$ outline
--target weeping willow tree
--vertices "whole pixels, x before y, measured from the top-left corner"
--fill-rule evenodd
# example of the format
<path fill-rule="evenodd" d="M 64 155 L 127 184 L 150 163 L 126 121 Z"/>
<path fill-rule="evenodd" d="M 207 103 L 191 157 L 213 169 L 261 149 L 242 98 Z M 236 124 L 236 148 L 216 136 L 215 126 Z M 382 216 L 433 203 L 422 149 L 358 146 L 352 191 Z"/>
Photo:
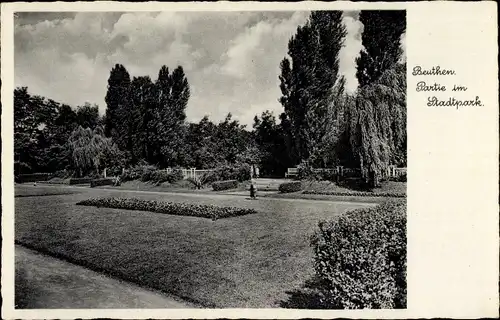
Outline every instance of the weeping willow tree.
<path fill-rule="evenodd" d="M 396 64 L 391 68 L 387 70 L 374 82 L 359 89 L 347 108 L 346 123 L 351 149 L 358 160 L 363 176 L 372 187 L 380 186 L 380 181 L 384 176 L 389 165 L 404 165 L 406 161 L 406 64 Z"/>
<path fill-rule="evenodd" d="M 107 166 L 116 164 L 121 157 L 121 153 L 117 146 L 113 142 L 111 138 L 105 137 L 102 128 L 98 127 L 93 130 L 89 128 L 84 129 L 84 128 L 80 126 L 72 132 L 68 141 L 68 145 L 70 152 L 73 166 L 77 171 L 80 177 L 94 172 L 98 175 L 101 170 Z"/>

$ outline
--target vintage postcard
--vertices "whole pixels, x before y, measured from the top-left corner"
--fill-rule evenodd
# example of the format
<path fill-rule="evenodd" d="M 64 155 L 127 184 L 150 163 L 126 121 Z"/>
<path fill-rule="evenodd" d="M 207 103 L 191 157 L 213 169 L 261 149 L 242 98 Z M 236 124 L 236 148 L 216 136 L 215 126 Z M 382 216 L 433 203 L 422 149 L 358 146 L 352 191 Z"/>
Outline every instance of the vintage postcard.
<path fill-rule="evenodd" d="M 87 2 L 69 3 L 8 3 L 1 6 L 2 154 L 2 319 L 111 318 L 129 319 L 158 318 L 455 318 L 499 317 L 498 86 L 497 4 L 491 1 L 365 2 L 223 2 L 167 3 Z"/>

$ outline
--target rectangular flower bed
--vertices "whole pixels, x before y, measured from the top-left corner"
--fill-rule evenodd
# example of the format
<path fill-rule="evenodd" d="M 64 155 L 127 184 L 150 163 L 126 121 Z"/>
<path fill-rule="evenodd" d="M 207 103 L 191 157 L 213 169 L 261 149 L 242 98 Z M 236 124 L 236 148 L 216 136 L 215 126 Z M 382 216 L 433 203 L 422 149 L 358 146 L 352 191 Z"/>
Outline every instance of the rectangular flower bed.
<path fill-rule="evenodd" d="M 256 213 L 255 209 L 251 209 L 232 207 L 221 207 L 210 205 L 205 205 L 167 202 L 161 201 L 126 198 L 95 198 L 78 202 L 77 205 L 92 206 L 110 208 L 132 210 L 147 211 L 166 214 L 189 216 L 208 218 L 213 220 Z"/>

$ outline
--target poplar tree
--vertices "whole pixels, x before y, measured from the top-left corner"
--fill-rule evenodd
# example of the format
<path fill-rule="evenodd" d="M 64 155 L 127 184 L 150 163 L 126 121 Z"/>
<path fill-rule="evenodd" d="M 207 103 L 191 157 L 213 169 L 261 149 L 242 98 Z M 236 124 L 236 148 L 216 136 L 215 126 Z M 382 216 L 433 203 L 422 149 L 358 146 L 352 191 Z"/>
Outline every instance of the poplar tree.
<path fill-rule="evenodd" d="M 406 11 L 402 10 L 367 10 L 360 12 L 359 19 L 362 23 L 364 27 L 362 35 L 362 43 L 364 48 L 357 59 L 357 76 L 360 88 L 375 81 L 388 69 L 392 67 L 399 61 L 402 51 L 400 44 L 401 35 L 406 31 Z"/>
<path fill-rule="evenodd" d="M 131 147 L 130 137 L 128 132 L 130 124 L 130 75 L 124 66 L 120 64 L 116 64 L 112 69 L 108 81 L 108 87 L 105 101 L 107 106 L 105 118 L 105 135 L 112 138 L 117 144 L 120 149 L 130 151 Z"/>
<path fill-rule="evenodd" d="M 282 122 L 286 123 L 288 139 L 291 143 L 288 151 L 295 165 L 302 160 L 307 160 L 318 149 L 319 145 L 327 131 L 328 126 L 326 122 L 328 110 L 332 105 L 329 100 L 331 96 L 331 91 L 338 79 L 338 72 L 339 68 L 338 61 L 339 52 L 343 45 L 343 40 L 346 34 L 346 29 L 342 22 L 342 11 L 317 11 L 312 13 L 304 26 L 298 26 L 296 34 L 289 40 L 288 51 L 289 58 L 284 58 L 281 63 L 280 87 L 282 94 L 280 101 L 284 108 L 284 113 L 281 117 Z"/>

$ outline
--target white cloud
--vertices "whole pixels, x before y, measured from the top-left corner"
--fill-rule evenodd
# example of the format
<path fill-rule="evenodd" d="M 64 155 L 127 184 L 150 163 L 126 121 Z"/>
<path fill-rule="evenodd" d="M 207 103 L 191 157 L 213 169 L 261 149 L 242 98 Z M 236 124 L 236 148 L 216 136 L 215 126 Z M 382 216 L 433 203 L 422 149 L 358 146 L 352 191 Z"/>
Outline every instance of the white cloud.
<path fill-rule="evenodd" d="M 73 106 L 81 105 L 87 101 L 98 104 L 102 113 L 105 109 L 104 100 L 109 72 L 114 64 L 122 63 L 133 76 L 149 75 L 154 80 L 161 66 L 166 65 L 172 70 L 178 65 L 183 65 L 191 87 L 191 98 L 186 112 L 189 120 L 197 121 L 207 113 L 215 121 L 222 120 L 229 111 L 242 123 L 251 126 L 254 116 L 269 108 L 278 116 L 282 109 L 277 100 L 280 95 L 278 75 L 280 61 L 286 56 L 288 40 L 295 33 L 297 26 L 305 22 L 308 12 L 215 12 L 211 13 L 193 12 L 178 13 L 172 12 L 156 13 L 81 13 L 63 16 L 59 19 L 53 13 L 45 22 L 40 16 L 25 24 L 19 24 L 15 31 L 15 84 L 29 87 L 30 92 L 42 95 Z M 340 71 L 348 77 L 349 85 L 355 86 L 355 67 L 352 57 L 359 52 L 360 44 L 359 32 L 360 24 L 353 15 L 346 15 L 343 20 L 349 33 L 340 56 Z"/>

